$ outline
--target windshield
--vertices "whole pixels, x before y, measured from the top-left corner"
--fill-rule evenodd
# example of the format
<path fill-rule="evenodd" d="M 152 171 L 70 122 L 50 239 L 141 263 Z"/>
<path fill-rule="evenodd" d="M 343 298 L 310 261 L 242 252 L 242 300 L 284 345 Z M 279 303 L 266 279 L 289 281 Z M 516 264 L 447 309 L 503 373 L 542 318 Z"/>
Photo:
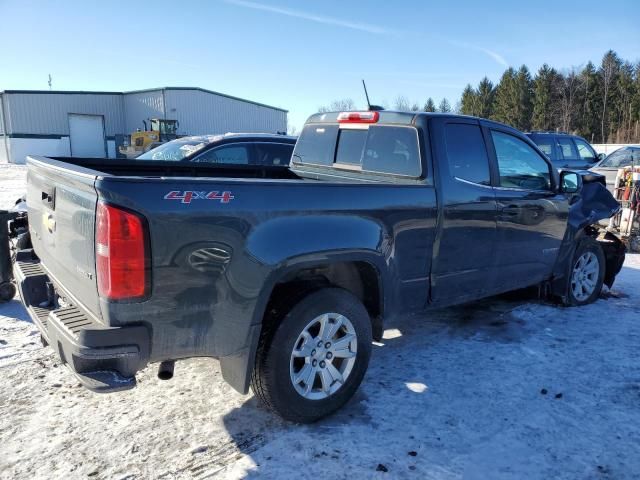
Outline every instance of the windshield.
<path fill-rule="evenodd" d="M 634 165 L 640 165 L 640 149 L 622 149 L 624 150 L 619 150 L 613 153 L 603 160 L 599 167 L 619 168 Z"/>
<path fill-rule="evenodd" d="M 167 161 L 179 161 L 192 154 L 200 150 L 206 146 L 208 142 L 200 140 L 183 140 L 181 139 L 168 142 L 148 151 L 137 157 L 137 159 L 142 160 Z"/>

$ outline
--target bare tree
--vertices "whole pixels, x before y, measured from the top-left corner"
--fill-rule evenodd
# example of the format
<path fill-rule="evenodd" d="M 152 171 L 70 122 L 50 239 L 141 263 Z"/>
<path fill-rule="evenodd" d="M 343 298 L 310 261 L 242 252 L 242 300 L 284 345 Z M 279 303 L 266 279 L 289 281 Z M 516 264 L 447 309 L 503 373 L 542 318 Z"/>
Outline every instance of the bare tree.
<path fill-rule="evenodd" d="M 418 103 L 414 102 L 411 107 L 411 111 L 414 112 L 420 111 L 420 105 L 419 107 Z"/>
<path fill-rule="evenodd" d="M 410 105 L 409 101 L 406 96 L 400 95 L 399 94 L 394 101 L 394 109 L 400 111 L 409 111 L 410 109 Z"/>
<path fill-rule="evenodd" d="M 355 103 L 352 99 L 348 98 L 343 99 L 335 100 L 331 102 L 328 106 L 319 107 L 318 112 L 321 113 L 341 111 L 352 111 L 356 109 Z"/>
<path fill-rule="evenodd" d="M 558 110 L 562 132 L 570 132 L 574 130 L 575 115 L 577 110 L 577 104 L 580 92 L 584 89 L 584 79 L 579 74 L 577 68 L 573 67 L 569 70 L 560 75 L 555 77 L 554 81 L 557 93 L 559 99 Z"/>

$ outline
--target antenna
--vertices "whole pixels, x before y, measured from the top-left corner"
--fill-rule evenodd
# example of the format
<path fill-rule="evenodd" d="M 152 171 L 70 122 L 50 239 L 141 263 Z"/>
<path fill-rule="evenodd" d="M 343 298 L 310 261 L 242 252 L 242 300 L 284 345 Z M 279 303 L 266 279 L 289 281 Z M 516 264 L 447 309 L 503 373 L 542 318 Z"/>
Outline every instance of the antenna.
<path fill-rule="evenodd" d="M 362 79 L 362 82 L 367 102 L 369 112 L 370 111 L 377 111 L 384 110 L 383 107 L 376 105 L 371 105 L 370 103 L 368 94 L 366 86 L 364 79 Z"/>
<path fill-rule="evenodd" d="M 52 79 L 51 74 L 48 74 L 48 82 L 49 90 L 51 90 L 52 86 Z"/>
<path fill-rule="evenodd" d="M 371 108 L 371 107 L 367 90 L 365 81 L 362 78 L 362 82 L 366 98 L 369 111 Z"/>

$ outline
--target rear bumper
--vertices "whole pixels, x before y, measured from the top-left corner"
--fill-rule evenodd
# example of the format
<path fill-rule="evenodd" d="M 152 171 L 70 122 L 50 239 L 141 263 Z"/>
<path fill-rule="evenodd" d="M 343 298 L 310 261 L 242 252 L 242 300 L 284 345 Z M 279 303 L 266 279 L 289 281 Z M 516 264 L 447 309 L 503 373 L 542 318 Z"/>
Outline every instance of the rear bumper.
<path fill-rule="evenodd" d="M 14 264 L 14 275 L 21 298 L 30 316 L 39 329 L 46 342 L 56 351 L 62 361 L 71 369 L 86 388 L 98 392 L 110 392 L 128 389 L 136 386 L 135 373 L 147 365 L 149 357 L 150 334 L 147 327 L 140 325 L 117 327 L 106 327 L 76 306 L 68 306 L 61 308 L 47 307 L 51 282 L 32 250 L 19 251 Z"/>

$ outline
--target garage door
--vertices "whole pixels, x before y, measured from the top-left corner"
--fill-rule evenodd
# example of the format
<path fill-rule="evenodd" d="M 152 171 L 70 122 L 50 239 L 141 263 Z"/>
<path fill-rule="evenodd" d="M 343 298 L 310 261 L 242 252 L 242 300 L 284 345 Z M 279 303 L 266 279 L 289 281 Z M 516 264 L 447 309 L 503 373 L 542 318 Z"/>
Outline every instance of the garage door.
<path fill-rule="evenodd" d="M 69 114 L 69 123 L 70 137 L 71 155 L 75 157 L 106 157 L 105 145 L 104 126 L 103 117 L 98 115 L 91 115 Z"/>

